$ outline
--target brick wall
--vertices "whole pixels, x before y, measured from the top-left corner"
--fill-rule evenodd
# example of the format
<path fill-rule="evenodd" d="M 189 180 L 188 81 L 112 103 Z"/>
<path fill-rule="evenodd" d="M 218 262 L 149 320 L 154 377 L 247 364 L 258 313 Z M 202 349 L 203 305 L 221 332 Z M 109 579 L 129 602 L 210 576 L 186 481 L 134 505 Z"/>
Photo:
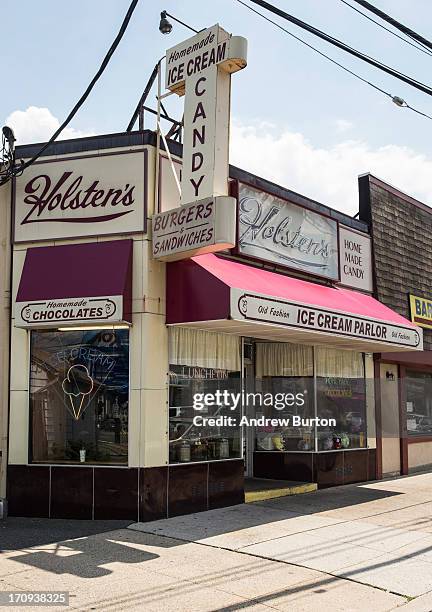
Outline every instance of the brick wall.
<path fill-rule="evenodd" d="M 382 302 L 410 320 L 409 293 L 432 299 L 432 209 L 399 192 L 395 189 L 370 175 L 366 175 L 359 178 L 360 206 L 360 218 L 368 222 L 372 231 L 375 265 L 376 297 Z M 432 350 L 432 330 L 424 329 L 424 350 Z"/>

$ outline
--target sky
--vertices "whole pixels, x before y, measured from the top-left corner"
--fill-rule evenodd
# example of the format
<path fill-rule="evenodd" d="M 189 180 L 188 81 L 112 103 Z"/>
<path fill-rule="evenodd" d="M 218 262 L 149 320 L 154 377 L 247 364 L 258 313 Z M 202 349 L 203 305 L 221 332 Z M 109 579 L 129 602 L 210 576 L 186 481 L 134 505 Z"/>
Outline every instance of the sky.
<path fill-rule="evenodd" d="M 159 33 L 159 12 L 164 9 L 198 30 L 218 22 L 227 30 L 248 39 L 248 67 L 232 77 L 232 97 L 230 162 L 247 170 L 351 215 L 358 211 L 357 176 L 369 171 L 432 207 L 432 121 L 393 104 L 389 98 L 356 79 L 250 11 L 235 0 L 204 2 L 200 0 L 140 0 L 127 30 L 113 58 L 84 105 L 63 133 L 63 138 L 124 131 L 155 63 L 169 48 L 193 34 L 175 22 L 171 34 L 164 36 Z M 2 83 L 0 99 L 0 122 L 14 128 L 19 144 L 44 141 L 49 138 L 85 90 L 116 34 L 131 0 L 76 0 L 69 2 L 54 0 L 2 0 Z M 274 4 L 387 64 L 430 86 L 432 57 L 413 49 L 356 13 L 340 0 L 273 0 Z M 432 115 L 431 97 L 367 65 L 290 24 L 270 15 L 284 27 L 391 94 L 401 96 L 412 106 Z M 374 4 L 432 41 L 432 3 L 428 0 L 373 0 Z M 169 112 L 176 117 L 181 117 L 183 99 L 172 96 L 165 101 Z M 145 126 L 154 129 L 154 119 L 149 117 Z M 155 90 L 148 102 L 155 105 Z"/>

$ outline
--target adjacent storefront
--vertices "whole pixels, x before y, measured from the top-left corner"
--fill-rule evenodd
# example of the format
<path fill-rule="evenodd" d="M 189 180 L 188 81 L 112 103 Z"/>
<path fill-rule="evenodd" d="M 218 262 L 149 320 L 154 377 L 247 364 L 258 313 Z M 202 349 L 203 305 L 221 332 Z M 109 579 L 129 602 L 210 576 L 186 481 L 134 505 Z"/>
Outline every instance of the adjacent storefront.
<path fill-rule="evenodd" d="M 432 215 L 429 207 L 370 174 L 359 177 L 360 203 L 360 218 L 369 223 L 373 242 L 376 286 L 375 295 L 381 301 L 423 329 L 424 351 L 412 353 L 401 350 L 390 353 L 376 355 L 375 368 L 377 382 L 378 460 L 378 474 L 406 474 L 419 470 L 430 469 L 432 464 L 432 295 L 430 288 L 432 246 L 430 239 L 432 228 Z"/>

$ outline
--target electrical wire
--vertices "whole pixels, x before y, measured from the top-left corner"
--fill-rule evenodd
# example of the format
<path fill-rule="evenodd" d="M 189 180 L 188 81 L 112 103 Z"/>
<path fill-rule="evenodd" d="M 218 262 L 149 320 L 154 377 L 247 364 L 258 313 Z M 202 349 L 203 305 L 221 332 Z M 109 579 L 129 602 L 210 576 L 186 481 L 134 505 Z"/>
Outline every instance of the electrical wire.
<path fill-rule="evenodd" d="M 264 19 L 306 46 L 313 50 L 326 59 L 361 81 L 369 85 L 383 94 L 392 98 L 392 95 L 366 79 L 349 69 L 306 41 L 288 30 L 262 13 L 258 11 L 241 0 L 236 0 L 241 4 Z"/>
<path fill-rule="evenodd" d="M 432 96 L 432 87 L 421 82 L 377 60 L 376 59 L 361 52 L 340 40 L 328 34 L 288 13 L 264 0 L 251 0 L 249 1 L 288 21 L 309 32 L 344 51 L 389 74 L 425 93 Z"/>
<path fill-rule="evenodd" d="M 432 49 L 432 42 L 427 39 L 410 28 L 395 19 L 383 11 L 379 9 L 369 2 L 365 0 L 352 0 L 355 2 L 381 18 L 392 25 L 397 29 L 401 31 L 412 39 L 415 40 L 425 47 L 425 48 Z"/>
<path fill-rule="evenodd" d="M 432 56 L 432 52 L 423 45 L 418 45 L 403 37 L 398 34 L 372 18 L 365 13 L 349 3 L 345 0 L 339 0 L 344 4 L 368 20 L 375 24 L 395 37 L 399 39 L 405 43 L 426 54 Z"/>
<path fill-rule="evenodd" d="M 418 110 L 411 106 L 402 99 L 395 96 L 369 81 L 332 58 L 303 39 L 296 35 L 254 8 L 250 6 L 241 0 L 237 0 L 237 2 L 275 26 L 290 36 L 314 51 L 346 72 L 388 97 L 400 107 L 407 108 L 427 118 L 432 120 L 432 117 Z"/>
<path fill-rule="evenodd" d="M 94 86 L 101 76 L 118 46 L 127 28 L 139 0 L 132 0 L 117 35 L 105 56 L 98 70 L 83 94 L 63 122 L 51 137 L 31 159 L 26 162 L 19 165 L 15 165 L 7 175 L 0 180 L 0 186 L 8 181 L 12 176 L 16 176 L 20 174 L 37 160 L 44 152 L 56 139 L 73 118 L 89 96 Z"/>

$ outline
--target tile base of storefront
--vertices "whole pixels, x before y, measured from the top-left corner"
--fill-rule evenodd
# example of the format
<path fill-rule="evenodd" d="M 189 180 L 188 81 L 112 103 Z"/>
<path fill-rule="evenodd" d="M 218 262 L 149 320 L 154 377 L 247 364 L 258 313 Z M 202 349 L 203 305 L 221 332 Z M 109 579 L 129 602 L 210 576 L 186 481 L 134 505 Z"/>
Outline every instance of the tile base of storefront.
<path fill-rule="evenodd" d="M 324 488 L 358 482 L 363 482 L 376 479 L 376 449 L 363 449 L 361 450 L 328 452 L 324 453 L 302 453 L 268 452 L 262 451 L 254 453 L 254 476 L 258 478 L 269 478 L 316 483 L 319 488 Z"/>
<path fill-rule="evenodd" d="M 244 464 L 242 459 L 209 463 L 140 468 L 69 466 L 9 465 L 7 496 L 10 516 L 74 519 L 90 519 L 148 521 L 238 504 L 244 502 Z"/>

